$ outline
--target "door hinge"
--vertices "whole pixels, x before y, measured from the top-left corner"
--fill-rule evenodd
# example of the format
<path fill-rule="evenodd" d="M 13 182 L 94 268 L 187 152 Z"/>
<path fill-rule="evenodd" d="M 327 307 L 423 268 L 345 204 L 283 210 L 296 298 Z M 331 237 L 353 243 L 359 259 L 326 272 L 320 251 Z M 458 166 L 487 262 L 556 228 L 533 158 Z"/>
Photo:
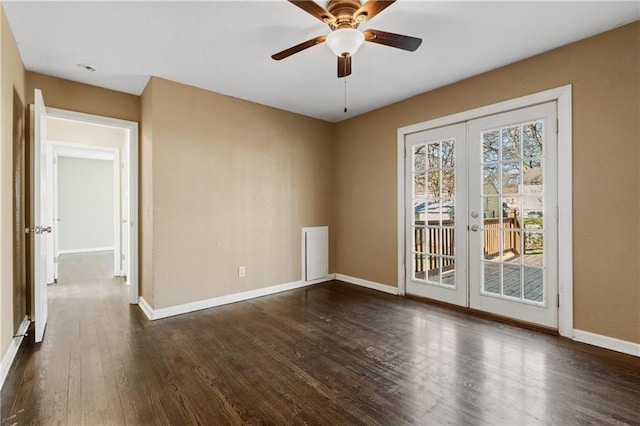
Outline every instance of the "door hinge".
<path fill-rule="evenodd" d="M 122 255 L 122 261 L 126 260 L 125 259 L 125 255 L 123 253 Z"/>
<path fill-rule="evenodd" d="M 557 306 L 559 309 L 560 305 L 560 296 L 561 295 L 557 294 Z"/>
<path fill-rule="evenodd" d="M 556 119 L 556 134 L 560 133 L 559 132 L 559 119 Z"/>

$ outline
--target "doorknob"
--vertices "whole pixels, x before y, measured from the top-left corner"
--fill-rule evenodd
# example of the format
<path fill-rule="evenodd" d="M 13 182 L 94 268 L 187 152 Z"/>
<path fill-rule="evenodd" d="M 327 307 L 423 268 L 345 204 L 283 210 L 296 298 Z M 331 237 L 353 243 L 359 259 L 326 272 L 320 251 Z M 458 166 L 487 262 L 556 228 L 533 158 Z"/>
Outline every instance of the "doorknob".
<path fill-rule="evenodd" d="M 46 226 L 48 227 L 41 227 L 40 229 L 40 233 L 51 233 L 52 231 L 52 227 L 50 226 Z"/>
<path fill-rule="evenodd" d="M 472 225 L 470 228 L 470 230 L 474 232 L 478 232 L 479 230 L 479 226 L 477 225 Z"/>

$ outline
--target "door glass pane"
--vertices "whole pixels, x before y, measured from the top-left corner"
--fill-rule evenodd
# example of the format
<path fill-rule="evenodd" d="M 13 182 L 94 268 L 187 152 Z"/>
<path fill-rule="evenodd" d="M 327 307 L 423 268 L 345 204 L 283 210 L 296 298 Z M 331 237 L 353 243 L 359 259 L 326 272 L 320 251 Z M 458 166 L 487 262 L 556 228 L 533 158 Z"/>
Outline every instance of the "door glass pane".
<path fill-rule="evenodd" d="M 482 202 L 483 216 L 485 219 L 492 218 L 500 218 L 502 209 L 501 206 L 501 202 L 499 197 L 483 197 Z M 486 227 L 486 221 L 485 224 Z"/>
<path fill-rule="evenodd" d="M 520 192 L 521 174 L 521 162 L 510 162 L 508 163 L 503 163 L 502 168 L 502 194 L 517 194 Z"/>
<path fill-rule="evenodd" d="M 428 167 L 430 170 L 439 169 L 440 167 L 440 142 L 436 143 L 432 143 L 428 145 Z"/>
<path fill-rule="evenodd" d="M 441 192 L 440 181 L 441 172 L 439 170 L 435 171 L 429 171 L 427 175 L 427 180 L 428 190 L 427 197 L 430 202 L 434 202 L 438 200 Z"/>
<path fill-rule="evenodd" d="M 529 158 L 524 160 L 523 165 L 523 193 L 542 193 L 543 177 L 542 161 L 538 158 Z"/>
<path fill-rule="evenodd" d="M 501 256 L 502 247 L 500 239 L 501 233 L 499 219 L 484 219 L 483 242 L 484 259 L 491 260 L 500 260 Z"/>
<path fill-rule="evenodd" d="M 524 232 L 524 263 L 527 265 L 543 266 L 543 260 L 544 258 L 543 253 L 544 249 L 543 244 L 543 232 Z"/>
<path fill-rule="evenodd" d="M 503 272 L 503 295 L 511 297 L 521 298 L 521 267 L 517 265 L 502 264 Z"/>
<path fill-rule="evenodd" d="M 520 126 L 515 126 L 502 129 L 502 144 L 501 149 L 502 155 L 501 157 L 502 161 L 518 160 L 521 158 L 520 145 Z"/>
<path fill-rule="evenodd" d="M 413 258 L 413 280 L 424 281 L 425 279 L 425 270 L 426 272 L 425 263 L 426 258 L 424 254 L 414 253 Z"/>
<path fill-rule="evenodd" d="M 484 292 L 496 294 L 500 294 L 500 264 L 492 262 L 482 262 L 483 266 L 483 286 L 482 288 Z"/>
<path fill-rule="evenodd" d="M 499 160 L 500 144 L 500 130 L 492 130 L 490 131 L 486 131 L 482 134 L 483 150 L 483 162 L 487 163 L 492 162 L 496 162 Z"/>
<path fill-rule="evenodd" d="M 499 194 L 500 184 L 499 165 L 484 165 L 483 168 L 483 189 L 482 193 L 485 195 L 490 195 Z"/>
<path fill-rule="evenodd" d="M 414 251 L 418 253 L 425 253 L 426 251 L 427 239 L 426 233 L 424 227 L 414 227 Z"/>
<path fill-rule="evenodd" d="M 453 168 L 455 165 L 455 159 L 454 140 L 450 139 L 442 142 L 442 168 Z"/>
<path fill-rule="evenodd" d="M 520 264 L 521 260 L 521 234 L 519 230 L 510 231 L 508 230 L 501 231 L 503 242 L 503 260 L 504 262 Z"/>
<path fill-rule="evenodd" d="M 425 184 L 426 178 L 424 173 L 420 173 L 422 174 L 414 174 L 413 185 L 413 196 L 416 197 L 424 197 L 425 195 Z"/>
<path fill-rule="evenodd" d="M 543 142 L 543 122 L 539 121 L 533 123 L 523 124 L 523 157 L 539 158 L 542 156 Z"/>
<path fill-rule="evenodd" d="M 522 200 L 523 219 L 524 227 L 527 229 L 543 229 L 543 195 L 538 196 L 525 196 Z"/>
<path fill-rule="evenodd" d="M 426 170 L 426 145 L 418 145 L 413 148 L 414 153 L 413 162 L 414 167 L 413 171 L 416 173 L 424 173 Z"/>
<path fill-rule="evenodd" d="M 429 239 L 428 248 L 428 253 L 438 255 L 436 254 L 440 254 L 440 227 L 429 227 L 428 230 Z"/>
<path fill-rule="evenodd" d="M 455 261 L 453 257 L 442 257 L 442 284 L 448 286 L 455 286 Z"/>
<path fill-rule="evenodd" d="M 442 172 L 442 197 L 447 198 L 453 198 L 455 195 L 455 171 L 452 169 L 444 169 Z"/>
<path fill-rule="evenodd" d="M 523 267 L 524 275 L 524 298 L 527 300 L 537 302 L 543 302 L 543 269 L 541 268 Z"/>
<path fill-rule="evenodd" d="M 428 278 L 427 276 L 428 281 L 438 283 L 440 282 L 440 258 L 437 256 L 428 256 Z"/>

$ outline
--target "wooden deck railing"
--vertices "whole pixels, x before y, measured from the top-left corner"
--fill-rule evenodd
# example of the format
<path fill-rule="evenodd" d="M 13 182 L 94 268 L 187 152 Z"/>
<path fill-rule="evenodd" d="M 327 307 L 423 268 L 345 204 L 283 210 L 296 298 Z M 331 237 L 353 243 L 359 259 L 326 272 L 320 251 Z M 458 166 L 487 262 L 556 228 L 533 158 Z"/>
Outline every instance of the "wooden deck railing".
<path fill-rule="evenodd" d="M 438 254 L 454 257 L 455 231 L 453 227 L 456 223 L 452 220 L 446 220 L 442 222 L 442 228 L 434 228 L 440 225 L 440 221 L 415 221 L 416 226 L 428 226 L 425 228 L 415 228 L 415 251 L 426 254 L 426 259 L 417 253 L 415 257 L 416 272 L 424 272 L 426 267 L 428 271 L 439 269 L 438 258 L 433 256 L 429 256 L 429 254 Z M 442 258 L 442 266 L 445 271 L 453 268 L 454 262 L 454 258 Z M 440 229 L 442 230 L 442 239 L 440 240 L 438 234 Z"/>
<path fill-rule="evenodd" d="M 500 255 L 500 218 L 484 218 L 484 256 L 486 260 Z M 503 229 L 514 229 L 514 231 L 503 231 L 503 252 L 509 253 L 519 254 L 520 250 L 520 241 L 519 222 L 517 217 L 502 217 Z"/>
<path fill-rule="evenodd" d="M 454 267 L 455 239 L 454 220 L 447 220 L 442 222 L 443 227 L 439 229 L 440 221 L 415 221 L 414 236 L 415 248 L 415 272 L 423 272 L 439 269 L 438 258 L 428 254 L 438 254 L 452 258 L 442 258 L 444 272 Z M 484 258 L 491 258 L 500 255 L 500 218 L 484 218 Z M 520 235 L 518 218 L 512 217 L 502 217 L 503 228 L 511 228 L 515 231 L 503 231 L 504 244 L 503 251 L 519 254 L 520 250 Z M 442 239 L 437 235 L 441 229 Z"/>

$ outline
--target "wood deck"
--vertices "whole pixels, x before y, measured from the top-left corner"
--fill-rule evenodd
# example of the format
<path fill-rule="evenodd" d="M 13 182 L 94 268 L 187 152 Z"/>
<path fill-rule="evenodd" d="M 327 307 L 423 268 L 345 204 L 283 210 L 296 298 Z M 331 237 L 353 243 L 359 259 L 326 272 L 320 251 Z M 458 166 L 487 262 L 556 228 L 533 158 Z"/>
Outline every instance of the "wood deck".
<path fill-rule="evenodd" d="M 521 284 L 520 255 L 512 255 L 504 259 L 505 265 L 502 276 L 503 284 L 502 295 L 515 298 L 522 298 L 527 301 L 538 302 L 543 302 L 543 259 L 543 254 L 528 255 L 524 255 L 523 264 L 538 267 L 526 268 L 523 279 Z M 484 290 L 489 293 L 500 294 L 500 270 L 497 264 L 485 263 L 484 280 Z M 513 264 L 512 268 L 509 263 Z"/>
<path fill-rule="evenodd" d="M 511 254 L 503 261 L 514 264 L 514 267 L 507 266 L 503 272 L 503 295 L 514 298 L 520 298 L 524 289 L 524 300 L 534 302 L 543 302 L 543 284 L 542 280 L 543 274 L 543 254 L 525 255 L 523 261 L 525 265 L 534 267 L 526 269 L 525 277 L 521 285 L 519 266 L 520 264 L 520 256 L 515 254 Z M 489 293 L 500 294 L 500 273 L 499 264 L 485 263 L 484 290 Z M 455 272 L 455 266 L 452 262 L 442 274 L 442 284 L 454 285 L 456 277 Z M 438 281 L 439 270 L 434 271 L 421 271 L 415 272 L 415 277 L 420 280 L 424 280 L 427 275 L 430 281 Z"/>
<path fill-rule="evenodd" d="M 369 424 L 395 425 L 424 424 L 638 424 L 638 403 L 640 399 L 640 358 L 502 324 L 336 281 L 152 322 L 147 320 L 137 306 L 127 305 L 127 285 L 109 276 L 111 254 L 67 255 L 61 259 L 59 283 L 50 287 L 49 321 L 43 343 L 34 345 L 31 333 L 21 347 L 0 394 L 1 425 L 46 424 L 92 425 L 285 424 Z"/>

